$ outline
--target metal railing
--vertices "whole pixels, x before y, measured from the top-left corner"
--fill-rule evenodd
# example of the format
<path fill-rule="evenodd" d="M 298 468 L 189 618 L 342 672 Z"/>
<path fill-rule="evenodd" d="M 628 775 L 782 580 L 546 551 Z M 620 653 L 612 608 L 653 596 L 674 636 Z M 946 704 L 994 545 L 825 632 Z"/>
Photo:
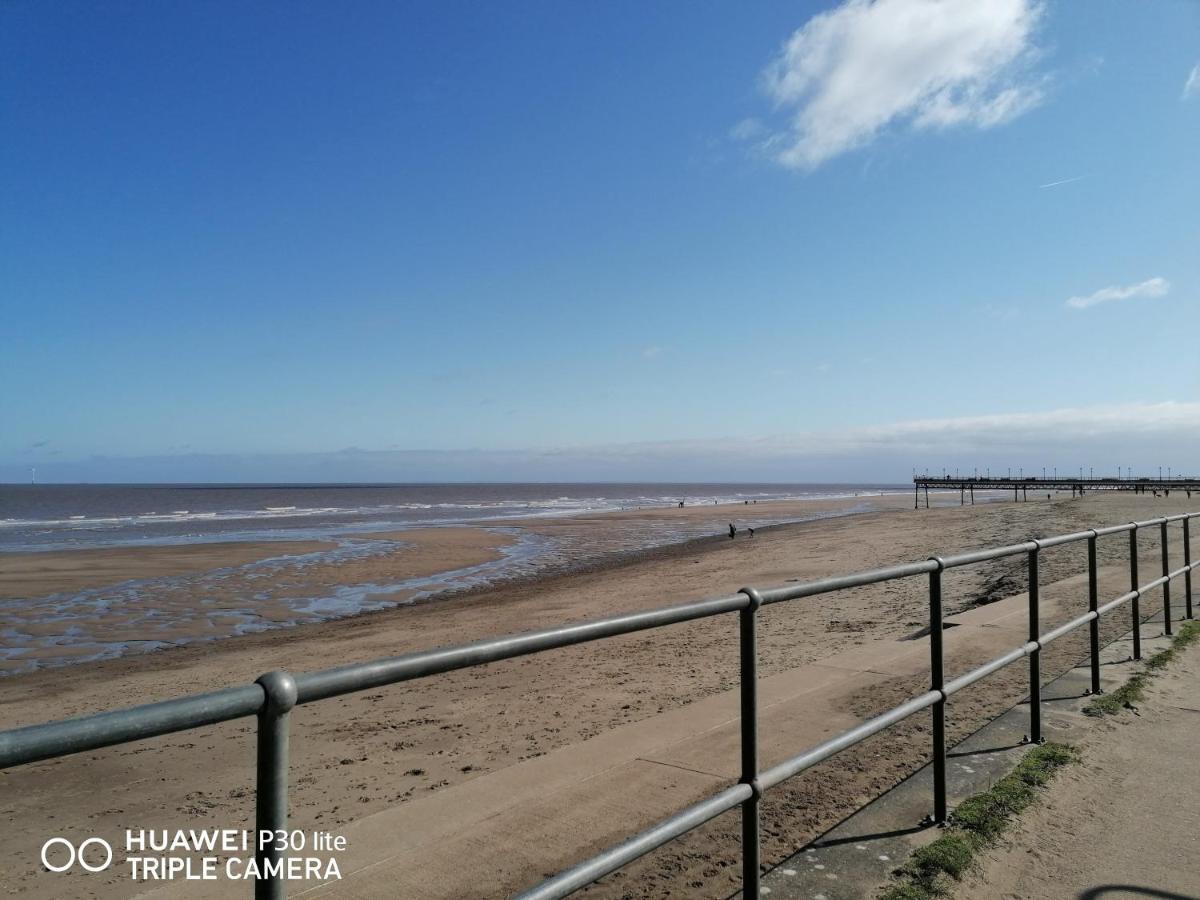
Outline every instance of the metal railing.
<path fill-rule="evenodd" d="M 947 820 L 945 709 L 950 696 L 1026 656 L 1029 660 L 1030 741 L 1041 742 L 1040 653 L 1045 646 L 1084 625 L 1089 625 L 1091 692 L 1100 693 L 1099 618 L 1130 602 L 1134 658 L 1140 658 L 1141 596 L 1162 587 L 1165 633 L 1172 631 L 1170 582 L 1184 576 L 1186 617 L 1193 618 L 1189 521 L 1200 513 L 1187 513 L 1042 539 L 767 590 L 745 588 L 734 595 L 443 648 L 293 676 L 273 671 L 247 685 L 109 712 L 0 732 L 0 769 L 155 737 L 251 716 L 258 717 L 256 831 L 287 830 L 289 713 L 297 705 L 567 646 L 730 613 L 739 617 L 741 775 L 738 782 L 519 895 L 524 900 L 562 898 L 736 807 L 741 807 L 743 897 L 758 896 L 760 883 L 760 799 L 767 790 L 924 709 L 932 708 L 933 823 Z M 764 771 L 758 768 L 756 617 L 761 606 L 921 575 L 928 576 L 931 689 Z M 1028 558 L 1029 641 L 947 683 L 944 674 L 942 576 L 946 570 L 1023 554 Z M 1043 634 L 1039 628 L 1039 555 L 1045 549 L 1084 541 L 1088 549 L 1088 612 Z M 1098 601 L 1097 542 L 1102 536 L 1129 533 L 1130 591 L 1102 605 Z M 1160 528 L 1162 576 L 1138 585 L 1138 530 L 1153 527 Z M 1169 570 L 1168 525 L 1182 522 L 1184 566 Z M 270 840 L 255 853 L 261 871 L 283 873 L 283 855 Z M 283 877 L 266 877 L 255 882 L 255 898 L 283 898 L 287 892 Z"/>

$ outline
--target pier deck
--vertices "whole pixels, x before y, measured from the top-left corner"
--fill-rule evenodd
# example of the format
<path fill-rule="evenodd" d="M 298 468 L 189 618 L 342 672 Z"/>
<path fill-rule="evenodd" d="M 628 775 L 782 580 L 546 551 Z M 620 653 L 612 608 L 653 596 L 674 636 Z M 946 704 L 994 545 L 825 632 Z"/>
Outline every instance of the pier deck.
<path fill-rule="evenodd" d="M 1089 491 L 1127 491 L 1140 494 L 1148 493 L 1169 495 L 1171 491 L 1183 491 L 1190 497 L 1193 491 L 1200 492 L 1200 476 L 1183 476 L 1151 478 L 1028 476 L 966 476 L 954 475 L 932 476 L 914 476 L 914 509 L 919 508 L 921 492 L 924 491 L 925 508 L 929 508 L 929 491 L 960 490 L 960 504 L 975 503 L 975 491 L 1012 491 L 1014 501 L 1027 501 L 1029 493 L 1071 491 L 1072 496 L 1080 496 Z"/>

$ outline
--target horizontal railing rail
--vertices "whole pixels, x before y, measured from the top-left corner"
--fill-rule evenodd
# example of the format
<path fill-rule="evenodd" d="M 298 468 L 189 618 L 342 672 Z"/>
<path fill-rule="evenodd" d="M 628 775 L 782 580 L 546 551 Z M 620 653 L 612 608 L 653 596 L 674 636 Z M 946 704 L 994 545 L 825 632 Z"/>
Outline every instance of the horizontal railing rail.
<path fill-rule="evenodd" d="M 748 897 L 759 894 L 759 804 L 763 792 L 925 709 L 932 709 L 933 810 L 930 822 L 947 821 L 945 707 L 951 695 L 1026 657 L 1030 665 L 1030 741 L 1041 742 L 1040 653 L 1046 645 L 1087 624 L 1090 632 L 1091 693 L 1100 693 L 1099 620 L 1104 614 L 1131 603 L 1134 659 L 1140 659 L 1140 597 L 1161 587 L 1165 632 L 1172 634 L 1170 584 L 1181 576 L 1185 581 L 1185 616 L 1192 619 L 1190 521 L 1200 513 L 1186 513 L 1034 540 L 765 590 L 745 587 L 737 594 L 425 651 L 292 676 L 284 672 L 268 672 L 252 684 L 76 718 L 0 731 L 0 769 L 165 735 L 252 716 L 258 718 L 256 828 L 259 832 L 287 830 L 289 712 L 297 705 L 545 651 L 735 612 L 739 615 L 741 775 L 736 783 L 519 895 L 526 900 L 564 897 L 734 808 L 741 808 L 743 894 Z M 767 769 L 760 771 L 757 742 L 757 674 L 756 617 L 762 606 L 922 575 L 929 577 L 930 690 Z M 946 570 L 1025 554 L 1029 584 L 1029 641 L 947 682 L 944 673 L 942 575 Z M 1088 612 L 1041 634 L 1038 557 L 1043 550 L 1081 542 L 1088 545 Z M 1129 534 L 1130 591 L 1102 605 L 1098 603 L 1097 541 L 1103 536 Z M 1138 532 L 1153 527 L 1159 528 L 1162 576 L 1140 585 L 1138 575 Z M 1182 523 L 1183 567 L 1169 568 L 1169 524 Z M 281 876 L 256 881 L 256 898 L 283 898 L 287 884 Z M 256 852 L 262 871 L 280 872 L 281 853 L 270 843 Z"/>

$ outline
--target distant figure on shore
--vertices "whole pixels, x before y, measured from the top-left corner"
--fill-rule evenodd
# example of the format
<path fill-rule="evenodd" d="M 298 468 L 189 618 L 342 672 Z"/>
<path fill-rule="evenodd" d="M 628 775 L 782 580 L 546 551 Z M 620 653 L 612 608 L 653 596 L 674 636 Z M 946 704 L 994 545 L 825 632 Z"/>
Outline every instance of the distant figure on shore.
<path fill-rule="evenodd" d="M 736 528 L 731 522 L 728 527 L 729 531 L 729 535 L 730 539 L 734 539 L 736 535 Z"/>
<path fill-rule="evenodd" d="M 685 502 L 681 501 L 678 503 L 678 507 L 680 508 L 684 508 L 684 503 Z"/>
<path fill-rule="evenodd" d="M 755 529 L 753 528 L 748 528 L 749 535 L 752 539 L 753 538 L 755 533 Z"/>

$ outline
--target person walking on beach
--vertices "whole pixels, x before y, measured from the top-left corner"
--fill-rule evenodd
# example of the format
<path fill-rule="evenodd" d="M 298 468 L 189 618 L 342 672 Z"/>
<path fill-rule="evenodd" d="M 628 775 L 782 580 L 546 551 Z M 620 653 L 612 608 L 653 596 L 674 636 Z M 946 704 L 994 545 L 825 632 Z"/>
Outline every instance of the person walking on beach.
<path fill-rule="evenodd" d="M 749 537 L 753 538 L 755 533 L 755 529 L 751 527 L 748 527 Z"/>
<path fill-rule="evenodd" d="M 729 535 L 730 539 L 734 539 L 736 535 L 736 528 L 731 522 L 728 527 L 729 529 Z"/>

